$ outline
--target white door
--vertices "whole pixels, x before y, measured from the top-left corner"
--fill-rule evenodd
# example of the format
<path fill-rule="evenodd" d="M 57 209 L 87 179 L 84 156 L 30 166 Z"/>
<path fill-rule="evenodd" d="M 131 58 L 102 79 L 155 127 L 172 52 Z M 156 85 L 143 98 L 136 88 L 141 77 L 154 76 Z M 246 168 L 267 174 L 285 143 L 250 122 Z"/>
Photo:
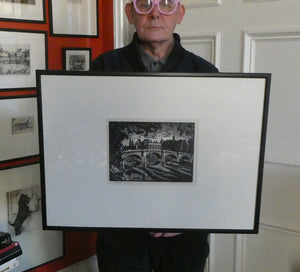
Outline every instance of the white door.
<path fill-rule="evenodd" d="M 300 272 L 300 75 L 300 0 L 181 0 L 186 7 L 186 14 L 183 22 L 176 30 L 181 36 L 184 47 L 214 63 L 223 72 L 264 72 L 272 74 L 271 92 L 262 196 L 259 234 L 212 234 L 210 238 L 211 250 L 206 271 L 214 272 Z M 126 22 L 123 11 L 125 0 L 115 0 L 115 46 L 119 47 L 129 42 L 133 31 Z"/>

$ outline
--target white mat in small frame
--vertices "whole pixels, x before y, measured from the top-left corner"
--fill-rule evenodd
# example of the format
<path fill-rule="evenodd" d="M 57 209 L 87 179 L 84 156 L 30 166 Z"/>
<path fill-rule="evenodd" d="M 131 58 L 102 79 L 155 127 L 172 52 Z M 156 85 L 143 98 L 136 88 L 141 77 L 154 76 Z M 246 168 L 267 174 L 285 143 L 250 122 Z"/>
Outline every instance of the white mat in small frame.
<path fill-rule="evenodd" d="M 37 101 L 35 97 L 28 97 L 26 98 L 14 98 L 0 99 L 0 133 L 1 137 L 0 146 L 0 161 L 10 160 L 13 159 L 30 156 L 39 154 L 38 126 L 37 109 Z"/>
<path fill-rule="evenodd" d="M 49 0 L 50 14 L 50 31 L 51 35 L 56 36 L 85 36 L 98 37 L 98 1 L 94 0 Z"/>
<path fill-rule="evenodd" d="M 0 28 L 0 46 L 2 50 L 0 57 L 0 89 L 34 88 L 36 83 L 35 71 L 38 69 L 47 69 L 47 59 L 46 32 L 40 31 L 34 31 L 11 29 L 4 29 Z"/>
<path fill-rule="evenodd" d="M 30 189 L 37 188 L 40 188 L 40 169 L 38 165 L 34 165 L 26 166 L 0 171 L 0 181 L 1 185 L 0 196 L 0 229 L 11 234 L 12 240 L 18 241 L 24 254 L 16 258 L 20 261 L 19 266 L 14 269 L 15 272 L 31 271 L 36 267 L 62 257 L 64 254 L 64 245 L 63 232 L 57 231 L 45 231 L 42 227 L 42 216 L 40 209 L 41 200 L 36 198 L 35 196 L 40 196 L 40 191 L 36 195 L 30 194 Z M 30 215 L 24 213 L 24 199 L 17 204 L 15 203 L 10 207 L 9 196 L 10 195 L 20 196 L 23 192 L 29 202 L 27 206 L 30 211 Z M 18 219 L 18 223 L 13 226 L 9 225 L 9 212 L 10 208 L 19 214 Z M 17 236 L 15 233 L 16 225 L 17 228 L 21 227 L 17 233 Z"/>
<path fill-rule="evenodd" d="M 4 0 L 0 1 L 0 20 L 24 21 L 41 22 L 39 23 L 45 22 L 45 1 L 43 0 L 9 0 L 3 1 Z"/>

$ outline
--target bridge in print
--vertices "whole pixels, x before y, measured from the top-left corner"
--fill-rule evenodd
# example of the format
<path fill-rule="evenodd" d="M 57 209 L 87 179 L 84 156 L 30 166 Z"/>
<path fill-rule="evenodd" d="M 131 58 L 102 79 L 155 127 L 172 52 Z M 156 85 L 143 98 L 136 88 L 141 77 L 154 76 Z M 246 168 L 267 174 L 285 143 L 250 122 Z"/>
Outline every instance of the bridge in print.
<path fill-rule="evenodd" d="M 144 165 L 145 168 L 148 165 L 155 165 L 159 164 L 166 165 L 176 165 L 193 164 L 193 155 L 188 153 L 172 151 L 171 150 L 151 149 L 137 149 L 135 150 L 128 150 L 122 151 L 121 155 L 123 162 L 123 167 L 127 168 L 140 165 Z"/>

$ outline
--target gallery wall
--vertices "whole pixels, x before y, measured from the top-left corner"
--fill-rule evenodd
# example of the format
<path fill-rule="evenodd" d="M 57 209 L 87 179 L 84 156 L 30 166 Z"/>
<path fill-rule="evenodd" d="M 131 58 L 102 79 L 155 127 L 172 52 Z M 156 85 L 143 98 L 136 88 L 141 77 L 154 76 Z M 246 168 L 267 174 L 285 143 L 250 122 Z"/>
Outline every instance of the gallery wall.
<path fill-rule="evenodd" d="M 40 22 L 24 20 L 16 18 L 5 18 L 5 10 L 0 6 L 0 35 L 4 34 L 0 40 L 0 50 L 5 43 L 5 33 L 21 35 L 21 40 L 23 33 L 27 33 L 31 34 L 38 33 L 45 35 L 45 68 L 51 70 L 61 70 L 63 67 L 63 48 L 85 48 L 91 50 L 91 58 L 93 59 L 101 53 L 109 50 L 113 48 L 113 1 L 97 0 L 97 25 L 98 27 L 96 35 L 73 35 L 63 34 L 55 35 L 52 28 L 54 21 L 50 8 L 50 0 L 38 1 L 34 2 L 44 4 L 44 20 Z M 0 137 L 0 147 L 3 151 L 6 146 L 10 145 L 7 149 L 8 155 L 1 156 L 0 161 L 0 227 L 7 223 L 7 200 L 6 198 L 7 190 L 14 190 L 20 187 L 25 175 L 30 181 L 28 185 L 32 186 L 34 182 L 39 179 L 39 154 L 35 151 L 39 143 L 29 138 L 34 151 L 24 154 L 14 150 L 19 145 L 18 140 L 10 141 L 9 136 Z M 45 262 L 32 267 L 26 267 L 32 271 L 39 272 L 60 270 L 95 254 L 95 245 L 96 233 L 88 231 L 74 231 L 70 230 L 63 233 L 63 254 L 55 259 L 46 260 Z M 5 111 L 5 107 L 12 101 L 13 105 L 18 105 L 17 101 L 22 102 L 22 98 L 27 101 L 36 99 L 36 90 L 35 86 L 29 87 L 22 86 L 22 80 L 18 76 L 15 81 L 11 75 L 0 73 L 1 80 L 4 79 L 0 85 L 0 111 Z M 26 145 L 24 136 L 18 136 L 21 148 L 24 149 Z M 4 119 L 0 117 L 0 127 L 4 125 Z M 25 256 L 27 246 L 24 244 L 22 248 Z M 0 5 L 17 5 L 10 3 L 0 3 Z M 18 235 L 13 238 L 18 240 Z M 39 246 L 44 246 L 39 242 Z M 81 1 L 77 3 L 85 3 Z"/>

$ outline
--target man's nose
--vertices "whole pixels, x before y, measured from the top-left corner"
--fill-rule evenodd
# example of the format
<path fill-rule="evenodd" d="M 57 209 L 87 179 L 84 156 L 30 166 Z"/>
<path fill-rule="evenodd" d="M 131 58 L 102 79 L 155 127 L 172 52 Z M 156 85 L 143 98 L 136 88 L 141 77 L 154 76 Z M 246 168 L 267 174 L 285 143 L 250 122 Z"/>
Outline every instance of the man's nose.
<path fill-rule="evenodd" d="M 150 14 L 152 17 L 158 17 L 160 14 L 158 7 L 158 4 L 155 4 Z"/>

